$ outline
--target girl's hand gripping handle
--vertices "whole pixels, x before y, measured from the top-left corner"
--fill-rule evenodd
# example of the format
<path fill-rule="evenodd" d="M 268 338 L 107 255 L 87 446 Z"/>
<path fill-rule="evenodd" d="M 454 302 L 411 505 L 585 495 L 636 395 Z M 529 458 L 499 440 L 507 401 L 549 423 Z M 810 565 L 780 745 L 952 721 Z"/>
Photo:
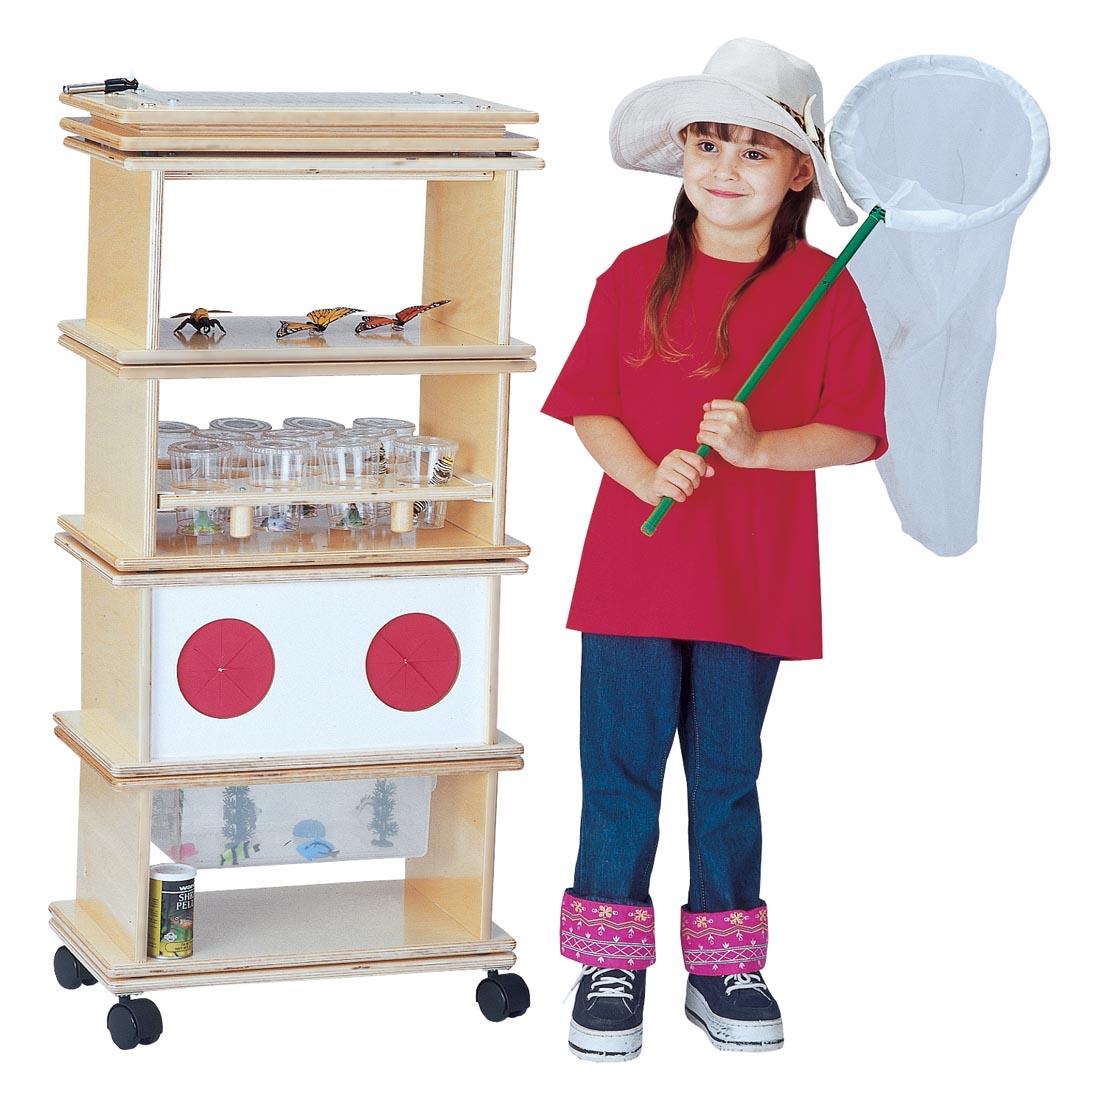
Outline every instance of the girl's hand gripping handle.
<path fill-rule="evenodd" d="M 651 535 L 658 527 L 665 514 L 676 501 L 670 496 L 662 496 L 656 508 L 651 511 L 647 520 L 641 526 L 641 535 Z M 704 460 L 711 450 L 704 442 L 702 446 L 694 452 Z M 713 471 L 709 471 L 703 476 L 709 476 Z"/>

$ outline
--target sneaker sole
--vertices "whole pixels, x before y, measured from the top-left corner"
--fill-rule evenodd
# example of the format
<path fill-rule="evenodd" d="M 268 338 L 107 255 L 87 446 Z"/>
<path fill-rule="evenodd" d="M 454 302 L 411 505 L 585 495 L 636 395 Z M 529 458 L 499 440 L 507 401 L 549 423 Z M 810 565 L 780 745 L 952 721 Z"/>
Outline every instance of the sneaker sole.
<path fill-rule="evenodd" d="M 642 1042 L 642 1026 L 626 1031 L 598 1031 L 585 1028 L 571 1021 L 570 1025 L 568 1045 L 571 1053 L 579 1059 L 599 1062 L 632 1060 L 640 1053 Z"/>
<path fill-rule="evenodd" d="M 702 995 L 689 983 L 685 1003 L 685 1012 L 688 1019 L 706 1032 L 715 1049 L 760 1052 L 781 1049 L 784 1043 L 782 1019 L 759 1021 L 731 1021 L 714 1013 Z"/>

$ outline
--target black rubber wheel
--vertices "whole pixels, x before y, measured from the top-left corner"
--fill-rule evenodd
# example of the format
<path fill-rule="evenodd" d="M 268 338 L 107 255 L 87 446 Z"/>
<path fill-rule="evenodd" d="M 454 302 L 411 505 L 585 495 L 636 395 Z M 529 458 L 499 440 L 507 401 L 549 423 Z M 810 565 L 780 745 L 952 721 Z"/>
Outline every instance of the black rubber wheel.
<path fill-rule="evenodd" d="M 66 989 L 72 990 L 85 986 L 97 984 L 97 980 L 66 946 L 62 945 L 56 951 L 53 958 L 53 967 L 55 976 L 59 985 Z"/>
<path fill-rule="evenodd" d="M 108 1011 L 107 1026 L 112 1039 L 116 1046 L 124 1050 L 132 1049 L 139 1045 L 149 1045 L 157 1041 L 163 1032 L 162 1020 L 159 1010 L 153 1001 L 146 999 L 121 1000 Z"/>
<path fill-rule="evenodd" d="M 530 992 L 522 977 L 514 973 L 492 973 L 478 984 L 476 992 L 476 1000 L 481 1011 L 485 1018 L 493 1022 L 498 1022 L 523 1015 L 530 1006 Z"/>

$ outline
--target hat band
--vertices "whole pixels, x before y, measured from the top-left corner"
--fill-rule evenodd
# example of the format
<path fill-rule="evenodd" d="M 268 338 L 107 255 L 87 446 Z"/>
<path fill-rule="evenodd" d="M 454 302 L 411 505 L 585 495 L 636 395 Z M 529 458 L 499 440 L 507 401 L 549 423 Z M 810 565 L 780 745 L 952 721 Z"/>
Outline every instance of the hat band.
<path fill-rule="evenodd" d="M 819 151 L 823 159 L 827 161 L 824 139 L 823 133 L 818 132 L 816 137 L 811 137 L 804 116 L 789 105 L 769 96 L 769 100 L 782 108 L 794 119 L 807 138 Z"/>

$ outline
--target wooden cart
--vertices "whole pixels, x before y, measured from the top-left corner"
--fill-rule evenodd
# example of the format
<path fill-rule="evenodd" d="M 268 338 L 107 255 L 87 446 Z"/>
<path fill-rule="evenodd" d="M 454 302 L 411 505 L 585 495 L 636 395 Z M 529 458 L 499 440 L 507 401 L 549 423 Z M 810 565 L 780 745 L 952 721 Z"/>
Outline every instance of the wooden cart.
<path fill-rule="evenodd" d="M 535 113 L 457 94 L 255 95 L 138 90 L 61 96 L 81 117 L 62 119 L 66 145 L 90 157 L 87 317 L 61 322 L 61 343 L 87 364 L 85 512 L 61 517 L 57 542 L 82 569 L 82 710 L 55 714 L 56 734 L 81 760 L 76 898 L 51 905 L 51 926 L 61 939 L 54 971 L 66 989 L 99 982 L 119 998 L 107 1017 L 112 1039 L 123 1049 L 154 1042 L 163 1030 L 159 1009 L 140 992 L 182 986 L 422 970 L 485 969 L 477 1001 L 490 1020 L 522 1014 L 530 1000 L 524 980 L 513 973 L 515 941 L 491 920 L 497 774 L 522 767 L 522 746 L 495 729 L 500 577 L 525 572 L 529 547 L 504 533 L 510 376 L 534 370 L 533 347 L 510 335 L 510 297 L 518 172 L 542 168 L 534 139 L 507 131 L 507 124 L 537 122 Z M 160 312 L 161 213 L 174 179 L 301 178 L 425 180 L 425 230 L 421 302 L 453 298 L 447 309 L 424 314 L 396 340 L 359 339 L 348 325 L 294 343 L 274 338 L 279 318 L 232 316 L 224 336 L 180 339 Z M 157 467 L 158 386 L 163 379 L 418 375 L 420 432 L 459 441 L 457 469 L 447 485 L 411 490 L 384 484 L 370 493 L 400 515 L 402 501 L 446 499 L 448 520 L 442 529 L 329 531 L 323 505 L 341 494 L 313 483 L 295 490 L 179 491 Z M 204 892 L 202 870 L 196 896 L 194 954 L 187 958 L 150 958 L 147 941 L 151 825 L 155 792 L 284 784 L 324 784 L 414 775 L 435 776 L 426 846 L 395 880 Z M 227 721 L 195 710 L 176 673 L 180 637 L 226 618 L 263 624 L 276 594 L 285 631 L 276 639 L 278 673 L 264 700 Z M 457 679 L 416 712 L 389 708 L 344 657 L 403 615 L 433 618 L 454 645 Z M 234 507 L 238 517 L 271 502 L 314 506 L 318 515 L 291 538 L 253 529 L 245 538 L 176 535 L 175 506 Z M 303 715 L 269 700 L 298 698 L 300 682 L 317 683 L 317 646 L 341 651 L 322 713 Z M 309 609 L 336 598 L 348 611 L 340 636 L 317 637 Z"/>

